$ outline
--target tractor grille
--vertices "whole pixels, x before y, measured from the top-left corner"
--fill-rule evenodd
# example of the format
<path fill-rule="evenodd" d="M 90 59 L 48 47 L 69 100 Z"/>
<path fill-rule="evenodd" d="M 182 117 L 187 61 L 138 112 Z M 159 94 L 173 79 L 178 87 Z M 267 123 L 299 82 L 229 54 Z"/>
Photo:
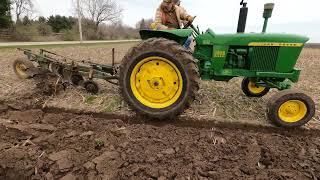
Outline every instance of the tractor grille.
<path fill-rule="evenodd" d="M 275 71 L 279 49 L 279 47 L 254 47 L 253 49 L 253 53 L 251 57 L 250 66 L 250 70 L 255 71 Z"/>

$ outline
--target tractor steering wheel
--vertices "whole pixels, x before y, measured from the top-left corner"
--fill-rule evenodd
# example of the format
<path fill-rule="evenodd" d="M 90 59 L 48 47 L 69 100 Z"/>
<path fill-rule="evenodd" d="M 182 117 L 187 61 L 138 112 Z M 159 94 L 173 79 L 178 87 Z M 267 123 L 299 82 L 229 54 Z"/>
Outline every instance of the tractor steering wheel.
<path fill-rule="evenodd" d="M 194 24 L 193 23 L 193 22 L 196 17 L 197 16 L 195 16 L 192 21 L 188 21 L 187 24 L 184 25 L 183 29 L 187 29 Z"/>

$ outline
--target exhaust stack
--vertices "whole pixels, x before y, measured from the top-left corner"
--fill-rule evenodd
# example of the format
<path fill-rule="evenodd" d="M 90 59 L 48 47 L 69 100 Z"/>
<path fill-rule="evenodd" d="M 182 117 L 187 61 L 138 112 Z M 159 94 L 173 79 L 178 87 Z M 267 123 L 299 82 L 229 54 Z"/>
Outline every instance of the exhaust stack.
<path fill-rule="evenodd" d="M 244 33 L 245 31 L 247 18 L 248 10 L 247 3 L 243 0 L 240 2 L 240 6 L 241 4 L 242 6 L 240 9 L 238 24 L 237 33 Z"/>
<path fill-rule="evenodd" d="M 274 7 L 275 4 L 273 3 L 268 3 L 264 5 L 264 9 L 263 18 L 265 19 L 264 22 L 263 28 L 262 32 L 264 33 L 266 32 L 269 18 L 271 18 Z"/>

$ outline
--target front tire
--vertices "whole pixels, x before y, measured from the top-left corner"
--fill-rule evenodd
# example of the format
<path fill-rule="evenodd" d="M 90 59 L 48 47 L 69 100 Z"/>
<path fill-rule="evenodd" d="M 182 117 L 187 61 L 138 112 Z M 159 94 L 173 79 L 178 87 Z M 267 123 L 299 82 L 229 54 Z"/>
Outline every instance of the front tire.
<path fill-rule="evenodd" d="M 195 60 L 192 55 L 188 52 L 180 45 L 174 41 L 162 38 L 153 38 L 147 40 L 132 48 L 123 59 L 120 69 L 120 78 L 119 83 L 122 94 L 125 100 L 137 113 L 150 118 L 159 119 L 171 119 L 181 114 L 192 103 L 199 88 L 199 75 Z"/>
<path fill-rule="evenodd" d="M 244 94 L 248 97 L 262 97 L 266 95 L 270 90 L 270 88 L 260 86 L 256 85 L 256 83 L 249 78 L 244 78 L 241 85 L 241 88 Z"/>
<path fill-rule="evenodd" d="M 268 109 L 267 113 L 270 121 L 277 126 L 285 128 L 293 128 L 300 127 L 306 124 L 314 117 L 315 113 L 315 103 L 310 97 L 303 93 L 291 90 L 285 90 L 280 92 L 270 99 L 268 103 Z"/>

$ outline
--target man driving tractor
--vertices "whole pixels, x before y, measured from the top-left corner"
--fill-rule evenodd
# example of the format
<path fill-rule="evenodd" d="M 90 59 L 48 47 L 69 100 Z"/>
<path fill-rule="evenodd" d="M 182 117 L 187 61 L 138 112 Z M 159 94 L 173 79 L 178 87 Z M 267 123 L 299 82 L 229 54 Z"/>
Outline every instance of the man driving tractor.
<path fill-rule="evenodd" d="M 163 1 L 160 6 L 157 10 L 156 12 L 155 23 L 153 29 L 160 30 L 180 29 L 183 28 L 184 21 L 191 22 L 194 20 L 194 17 L 188 14 L 185 9 L 180 6 L 180 0 L 163 0 Z"/>

